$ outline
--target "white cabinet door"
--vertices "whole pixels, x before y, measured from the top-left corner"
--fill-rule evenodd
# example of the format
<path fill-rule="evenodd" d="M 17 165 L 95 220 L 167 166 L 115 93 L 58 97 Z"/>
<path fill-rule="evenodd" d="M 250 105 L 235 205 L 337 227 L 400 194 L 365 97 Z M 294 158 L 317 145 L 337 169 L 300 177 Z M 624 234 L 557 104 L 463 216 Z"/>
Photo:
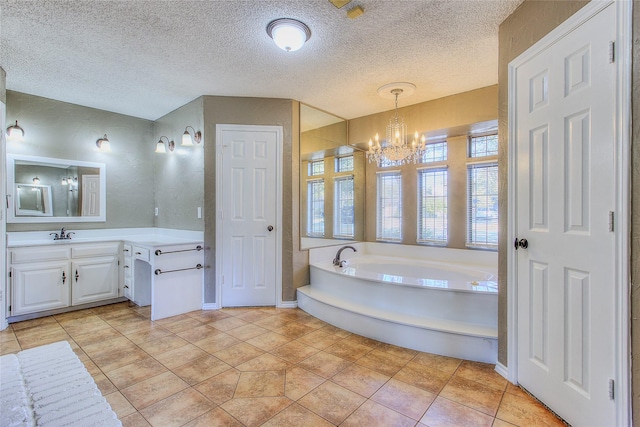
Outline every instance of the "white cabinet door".
<path fill-rule="evenodd" d="M 82 259 L 73 260 L 71 264 L 72 268 L 72 299 L 71 304 L 75 305 L 118 297 L 118 256 L 107 257 Z"/>
<path fill-rule="evenodd" d="M 53 262 L 31 263 L 11 267 L 12 284 L 12 306 L 11 315 L 21 315 L 41 311 L 62 308 L 70 305 L 70 286 L 71 279 L 68 261 L 57 261 Z"/>

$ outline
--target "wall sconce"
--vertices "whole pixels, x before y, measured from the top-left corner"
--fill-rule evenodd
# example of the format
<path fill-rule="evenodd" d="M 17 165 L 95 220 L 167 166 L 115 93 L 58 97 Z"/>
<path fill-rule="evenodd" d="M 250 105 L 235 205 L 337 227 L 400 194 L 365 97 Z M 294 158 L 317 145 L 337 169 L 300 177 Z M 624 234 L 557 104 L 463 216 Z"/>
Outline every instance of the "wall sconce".
<path fill-rule="evenodd" d="M 7 127 L 6 131 L 8 138 L 8 140 L 13 141 L 22 141 L 23 138 L 25 133 L 23 128 L 21 128 L 18 124 L 17 120 L 16 119 L 15 125 L 11 125 Z"/>
<path fill-rule="evenodd" d="M 78 179 L 77 177 L 73 177 L 73 178 L 69 176 L 70 177 L 65 178 L 64 176 L 61 181 L 61 185 L 65 186 L 68 185 L 77 185 Z"/>
<path fill-rule="evenodd" d="M 288 18 L 281 18 L 271 21 L 268 25 L 266 30 L 268 34 L 274 41 L 278 47 L 288 52 L 295 51 L 301 48 L 304 44 L 311 36 L 311 31 L 307 25 L 300 21 Z"/>
<path fill-rule="evenodd" d="M 110 152 L 110 143 L 108 137 L 107 139 L 107 134 L 104 134 L 104 137 L 100 138 L 96 141 L 96 147 L 97 145 L 99 151 L 104 152 Z"/>
<path fill-rule="evenodd" d="M 169 151 L 173 151 L 175 148 L 175 143 L 172 139 L 171 141 L 165 136 L 161 136 L 159 140 L 156 145 L 155 153 L 166 153 L 165 143 L 163 142 L 163 138 L 167 140 L 167 144 Z"/>
<path fill-rule="evenodd" d="M 194 139 L 197 144 L 201 143 L 202 135 L 201 131 L 196 131 L 193 127 L 189 126 L 187 126 L 184 133 L 182 137 L 181 145 L 184 146 L 193 146 L 193 143 Z M 190 127 L 193 131 L 194 136 L 192 137 L 189 131 Z"/>
<path fill-rule="evenodd" d="M 33 181 L 33 183 L 37 185 L 40 184 L 40 180 L 38 176 L 37 176 L 35 177 L 34 177 L 32 181 Z"/>

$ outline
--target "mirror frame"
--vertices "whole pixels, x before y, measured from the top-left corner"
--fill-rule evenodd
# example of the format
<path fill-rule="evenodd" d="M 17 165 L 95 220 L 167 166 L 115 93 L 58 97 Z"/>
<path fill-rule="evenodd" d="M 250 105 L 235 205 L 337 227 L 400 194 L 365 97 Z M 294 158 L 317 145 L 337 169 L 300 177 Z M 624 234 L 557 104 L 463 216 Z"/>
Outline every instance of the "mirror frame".
<path fill-rule="evenodd" d="M 106 165 L 101 163 L 44 157 L 13 154 L 7 153 L 6 162 L 7 190 L 7 223 L 56 223 L 79 222 L 106 222 Z M 22 161 L 37 164 L 56 166 L 74 166 L 96 168 L 100 170 L 100 213 L 96 216 L 34 216 L 30 217 L 24 216 L 17 216 L 15 208 L 15 194 L 16 190 L 15 173 L 15 166 L 17 161 Z"/>
<path fill-rule="evenodd" d="M 15 212 L 16 216 L 21 217 L 25 216 L 32 217 L 49 217 L 53 216 L 52 206 L 51 185 L 45 185 L 22 183 L 16 183 L 15 186 L 16 199 L 15 206 Z M 38 188 L 42 188 L 43 192 L 43 199 L 46 206 L 42 212 L 37 210 L 23 209 L 21 206 L 20 197 L 16 194 L 20 191 L 18 187 L 30 187 L 33 189 Z"/>

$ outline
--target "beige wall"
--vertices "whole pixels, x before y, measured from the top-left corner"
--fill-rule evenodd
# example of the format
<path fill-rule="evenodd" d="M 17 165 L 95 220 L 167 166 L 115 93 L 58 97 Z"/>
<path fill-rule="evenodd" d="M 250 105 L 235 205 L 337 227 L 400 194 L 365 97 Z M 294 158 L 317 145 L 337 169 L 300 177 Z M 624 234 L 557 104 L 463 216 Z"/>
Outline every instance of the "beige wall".
<path fill-rule="evenodd" d="M 640 7 L 638 2 L 634 2 L 633 18 L 632 57 L 632 125 L 631 148 L 632 152 L 631 165 L 631 240 L 631 281 L 632 285 L 631 294 L 631 334 L 632 356 L 640 353 L 640 284 L 638 278 L 640 278 L 640 77 Z M 633 419 L 640 420 L 640 404 L 636 404 L 640 395 L 640 363 L 633 362 L 632 367 L 632 385 Z"/>
<path fill-rule="evenodd" d="M 0 67 L 0 102 L 6 104 L 6 74 L 5 70 Z"/>
<path fill-rule="evenodd" d="M 23 142 L 7 142 L 7 153 L 106 163 L 107 192 L 107 222 L 39 224 L 7 224 L 7 231 L 52 230 L 63 226 L 72 229 L 147 227 L 153 226 L 154 187 L 152 122 L 146 120 L 7 90 L 7 122 L 18 122 L 26 130 Z M 106 133 L 110 137 L 111 153 L 98 152 L 95 142 Z"/>
<path fill-rule="evenodd" d="M 204 133 L 207 137 L 207 142 L 204 148 L 205 240 L 205 266 L 205 303 L 212 303 L 218 301 L 215 292 L 215 220 L 216 161 L 215 148 L 216 124 L 279 125 L 283 127 L 283 176 L 282 261 L 283 301 L 294 301 L 296 297 L 296 288 L 308 283 L 308 252 L 299 251 L 299 167 L 300 163 L 299 140 L 299 102 L 284 99 L 247 98 L 204 96 Z"/>
<path fill-rule="evenodd" d="M 197 131 L 203 131 L 204 125 L 203 98 L 199 97 L 195 100 L 156 120 L 153 125 L 153 138 L 148 143 L 154 166 L 155 205 L 158 209 L 158 215 L 154 219 L 154 226 L 164 228 L 204 231 L 204 218 L 197 219 L 197 207 L 204 207 L 204 147 L 208 142 L 205 134 L 200 144 L 194 143 L 194 147 L 181 147 L 181 139 L 186 127 L 191 126 Z M 155 144 L 163 136 L 167 136 L 169 140 L 175 140 L 175 151 L 164 154 L 156 154 L 151 151 L 155 149 Z M 193 130 L 189 129 L 193 135 Z"/>
<path fill-rule="evenodd" d="M 447 162 L 449 179 L 448 190 L 448 226 L 449 238 L 448 247 L 457 248 L 465 248 L 466 199 L 455 195 L 466 195 L 467 133 L 478 123 L 485 123 L 497 120 L 497 104 L 498 86 L 487 87 L 398 109 L 400 114 L 404 119 L 410 134 L 416 131 L 420 133 L 448 135 L 448 158 Z M 417 222 L 417 166 L 412 164 L 385 169 L 402 170 L 403 213 L 402 226 L 402 244 L 416 244 Z M 383 134 L 389 119 L 393 115 L 393 111 L 386 112 L 355 119 L 349 121 L 349 144 L 365 144 L 376 132 Z M 376 241 L 376 186 L 377 172 L 384 170 L 371 163 L 366 163 L 365 226 L 365 241 Z"/>

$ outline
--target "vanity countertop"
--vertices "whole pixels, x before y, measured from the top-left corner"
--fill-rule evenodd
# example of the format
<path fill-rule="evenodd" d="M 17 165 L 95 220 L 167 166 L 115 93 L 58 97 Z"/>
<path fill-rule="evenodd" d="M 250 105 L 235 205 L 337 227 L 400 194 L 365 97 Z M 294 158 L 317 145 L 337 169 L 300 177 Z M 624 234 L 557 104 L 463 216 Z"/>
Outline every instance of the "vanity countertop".
<path fill-rule="evenodd" d="M 28 246 L 57 245 L 71 244 L 92 243 L 112 241 L 124 241 L 150 248 L 155 248 L 165 246 L 187 244 L 203 244 L 205 234 L 201 231 L 181 230 L 149 227 L 151 228 L 144 228 L 100 229 L 88 230 L 75 230 L 71 229 L 66 231 L 75 233 L 71 239 L 55 240 L 48 234 L 61 230 L 24 232 L 7 232 L 7 248 L 23 247 Z"/>

